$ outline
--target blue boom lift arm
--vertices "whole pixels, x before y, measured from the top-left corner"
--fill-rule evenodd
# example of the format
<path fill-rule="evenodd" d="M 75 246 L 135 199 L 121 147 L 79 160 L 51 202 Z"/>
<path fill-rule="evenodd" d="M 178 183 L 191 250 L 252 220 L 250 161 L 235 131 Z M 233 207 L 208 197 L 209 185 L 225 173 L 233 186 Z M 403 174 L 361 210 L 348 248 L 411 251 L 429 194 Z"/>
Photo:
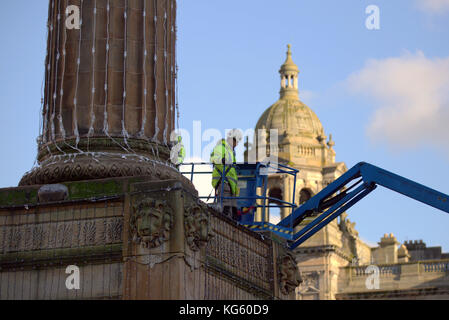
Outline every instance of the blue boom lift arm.
<path fill-rule="evenodd" d="M 267 197 L 267 174 L 262 174 L 262 169 L 272 168 L 276 174 L 291 175 L 293 179 L 293 195 L 295 195 L 297 170 L 280 164 L 238 164 L 234 165 L 239 173 L 239 181 L 244 183 L 240 197 L 213 197 L 216 203 L 221 204 L 224 199 L 236 199 L 238 208 L 250 210 L 248 214 L 242 214 L 239 223 L 257 232 L 270 231 L 286 239 L 290 249 L 294 249 L 320 230 L 374 190 L 379 185 L 436 208 L 449 213 L 449 196 L 368 163 L 360 162 L 322 190 L 316 195 L 300 206 L 296 206 L 294 196 L 291 203 L 275 198 Z M 288 211 L 292 213 L 276 225 L 266 221 L 266 212 L 271 208 L 282 208 Z M 195 174 L 211 174 L 210 170 L 195 172 L 195 165 L 212 165 L 204 163 L 200 164 L 191 164 L 191 171 L 181 172 L 190 176 L 192 181 Z M 207 201 L 212 197 L 199 197 Z M 256 211 L 260 212 L 256 220 Z M 259 187 L 261 194 L 256 194 Z"/>
<path fill-rule="evenodd" d="M 370 193 L 380 185 L 443 211 L 449 213 L 449 196 L 405 178 L 367 163 L 361 162 L 352 168 L 313 197 L 308 201 L 295 210 L 278 224 L 279 227 L 290 228 L 293 230 L 303 222 L 307 218 L 312 217 L 313 220 L 298 230 L 293 232 L 289 246 L 292 250 L 301 244 L 329 223 Z"/>

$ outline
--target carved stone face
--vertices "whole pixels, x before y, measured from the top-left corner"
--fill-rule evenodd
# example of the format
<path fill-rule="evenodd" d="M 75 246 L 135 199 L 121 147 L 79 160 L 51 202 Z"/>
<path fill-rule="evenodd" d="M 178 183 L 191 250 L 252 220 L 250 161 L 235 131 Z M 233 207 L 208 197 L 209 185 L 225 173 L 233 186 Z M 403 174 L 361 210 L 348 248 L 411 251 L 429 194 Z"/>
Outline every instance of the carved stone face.
<path fill-rule="evenodd" d="M 147 207 L 143 208 L 137 221 L 138 233 L 145 241 L 150 240 L 155 237 L 159 236 L 159 231 L 162 226 L 163 210 L 162 206 L 151 208 Z"/>
<path fill-rule="evenodd" d="M 198 231 L 199 239 L 204 241 L 208 241 L 207 240 L 209 236 L 209 222 L 208 218 L 205 213 L 201 212 L 197 212 L 196 216 L 197 218 L 195 222 L 195 226 L 197 231 Z"/>
<path fill-rule="evenodd" d="M 185 216 L 185 232 L 188 244 L 193 251 L 198 251 L 202 247 L 209 241 L 212 236 L 210 232 L 209 222 L 209 218 L 206 213 L 205 209 L 195 205 L 196 206 L 188 207 Z"/>
<path fill-rule="evenodd" d="M 135 232 L 134 237 L 136 241 L 140 243 L 145 247 L 150 248 L 154 248 L 159 246 L 168 239 L 171 222 L 171 218 L 169 208 L 164 201 L 145 199 L 135 206 L 135 214 L 132 219 L 131 224 L 132 228 Z"/>
<path fill-rule="evenodd" d="M 291 254 L 286 254 L 279 260 L 280 264 L 279 267 L 281 286 L 281 292 L 286 295 L 287 295 L 294 291 L 303 281 L 295 260 Z"/>

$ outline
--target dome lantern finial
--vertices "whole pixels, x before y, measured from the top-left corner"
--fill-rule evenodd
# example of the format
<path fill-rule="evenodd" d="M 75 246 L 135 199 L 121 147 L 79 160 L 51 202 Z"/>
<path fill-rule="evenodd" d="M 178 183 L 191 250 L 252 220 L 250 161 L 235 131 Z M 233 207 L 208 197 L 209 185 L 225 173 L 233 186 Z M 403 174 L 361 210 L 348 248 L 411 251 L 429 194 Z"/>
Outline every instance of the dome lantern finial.
<path fill-rule="evenodd" d="M 292 48 L 291 44 L 288 44 L 287 59 L 281 67 L 280 71 L 281 79 L 281 98 L 287 97 L 295 99 L 299 99 L 298 92 L 298 81 L 299 69 L 297 65 L 293 62 L 292 55 Z"/>
<path fill-rule="evenodd" d="M 334 145 L 335 147 L 335 142 L 333 140 L 332 134 L 329 135 L 329 140 L 327 144 L 329 148 L 329 149 L 333 150 Z"/>

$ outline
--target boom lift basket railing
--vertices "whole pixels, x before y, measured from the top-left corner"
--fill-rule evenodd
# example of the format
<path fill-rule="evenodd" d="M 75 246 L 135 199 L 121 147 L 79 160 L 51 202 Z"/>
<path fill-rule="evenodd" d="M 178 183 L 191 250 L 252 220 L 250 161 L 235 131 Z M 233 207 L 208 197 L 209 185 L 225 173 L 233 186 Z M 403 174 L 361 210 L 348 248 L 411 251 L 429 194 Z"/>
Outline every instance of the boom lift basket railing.
<path fill-rule="evenodd" d="M 255 231 L 271 231 L 277 233 L 283 237 L 291 234 L 291 228 L 282 228 L 274 224 L 269 222 L 269 215 L 270 209 L 278 208 L 291 215 L 297 207 L 295 203 L 296 183 L 296 176 L 299 171 L 282 164 L 274 163 L 257 163 L 253 164 L 243 163 L 239 163 L 232 166 L 237 170 L 238 178 L 238 186 L 240 190 L 240 195 L 235 197 L 223 196 L 224 183 L 220 183 L 221 192 L 216 192 L 208 196 L 200 195 L 199 198 L 206 202 L 212 201 L 219 209 L 223 209 L 223 200 L 235 200 L 236 202 L 239 215 L 239 223 Z M 293 197 L 291 202 L 267 195 L 268 189 L 268 175 L 283 175 L 292 177 L 293 185 Z M 211 175 L 213 170 L 213 164 L 204 162 L 200 163 L 187 163 L 182 165 L 181 173 L 190 179 L 194 184 L 196 175 Z M 225 164 L 222 173 L 221 182 L 226 180 L 224 174 L 229 166 Z"/>

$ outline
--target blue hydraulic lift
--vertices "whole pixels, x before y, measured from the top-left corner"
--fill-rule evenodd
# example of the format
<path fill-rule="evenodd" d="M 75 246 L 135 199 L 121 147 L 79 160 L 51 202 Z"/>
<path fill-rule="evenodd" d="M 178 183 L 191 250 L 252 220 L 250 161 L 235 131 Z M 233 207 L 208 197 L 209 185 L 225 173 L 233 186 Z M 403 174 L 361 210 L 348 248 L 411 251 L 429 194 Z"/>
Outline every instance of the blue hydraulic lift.
<path fill-rule="evenodd" d="M 255 231 L 270 231 L 288 240 L 288 247 L 293 250 L 374 190 L 379 185 L 436 208 L 449 213 L 449 196 L 420 184 L 365 162 L 361 162 L 353 167 L 306 202 L 298 207 L 295 203 L 296 176 L 299 171 L 281 164 L 260 163 L 254 164 L 234 164 L 239 177 L 240 197 L 214 197 L 215 203 L 222 204 L 223 199 L 237 199 L 237 205 L 240 215 L 239 223 Z M 291 203 L 283 200 L 267 196 L 268 174 L 283 174 L 293 176 L 293 198 Z M 266 220 L 268 208 L 282 208 L 291 212 L 288 216 L 275 225 Z M 195 172 L 195 166 L 202 165 L 213 165 L 205 163 L 198 164 L 185 164 L 191 166 L 191 171 L 181 173 L 189 174 L 192 182 L 195 174 L 210 174 L 212 171 Z"/>

